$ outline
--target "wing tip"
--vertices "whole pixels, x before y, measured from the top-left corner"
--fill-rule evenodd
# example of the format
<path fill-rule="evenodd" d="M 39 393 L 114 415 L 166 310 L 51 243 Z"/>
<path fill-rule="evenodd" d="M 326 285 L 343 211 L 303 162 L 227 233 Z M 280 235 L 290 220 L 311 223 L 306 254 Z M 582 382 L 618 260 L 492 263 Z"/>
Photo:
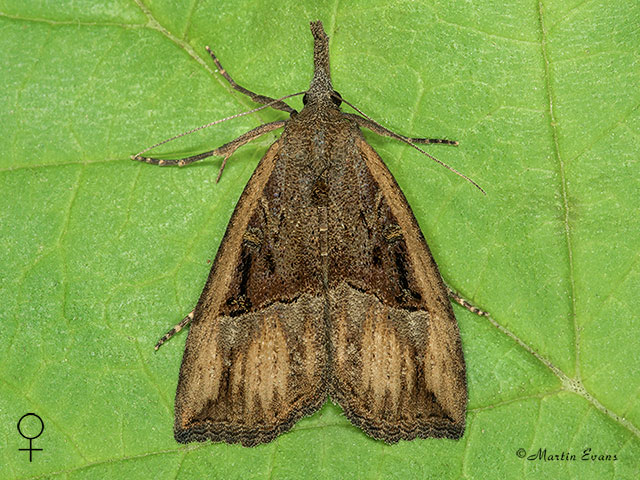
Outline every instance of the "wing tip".
<path fill-rule="evenodd" d="M 401 440 L 409 441 L 418 438 L 424 439 L 431 438 L 445 438 L 454 440 L 458 440 L 463 436 L 465 429 L 465 421 L 456 421 L 447 417 L 433 417 L 421 422 L 406 423 L 402 422 L 398 423 L 392 423 L 380 421 L 375 422 L 351 412 L 345 411 L 345 415 L 349 420 L 353 424 L 362 430 L 368 435 L 389 444 L 393 444 L 397 443 Z"/>
<path fill-rule="evenodd" d="M 224 442 L 230 444 L 239 443 L 246 447 L 251 447 L 270 442 L 283 433 L 287 432 L 302 418 L 314 414 L 325 402 L 326 396 L 319 401 L 294 411 L 284 420 L 276 424 L 251 426 L 226 422 L 215 421 L 208 419 L 190 422 L 190 426 L 184 428 L 177 415 L 174 424 L 174 437 L 177 442 L 182 443 L 203 442 L 210 441 L 216 443 Z"/>

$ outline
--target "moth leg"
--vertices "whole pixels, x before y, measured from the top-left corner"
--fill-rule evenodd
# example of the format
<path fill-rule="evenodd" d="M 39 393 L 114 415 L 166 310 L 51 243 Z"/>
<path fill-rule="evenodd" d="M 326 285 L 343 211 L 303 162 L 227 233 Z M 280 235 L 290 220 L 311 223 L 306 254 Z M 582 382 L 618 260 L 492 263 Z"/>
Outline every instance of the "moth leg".
<path fill-rule="evenodd" d="M 360 126 L 368 129 L 380 135 L 391 137 L 397 139 L 401 139 L 410 143 L 427 144 L 441 144 L 457 146 L 458 142 L 453 140 L 428 138 L 413 138 L 398 134 L 386 128 L 372 120 L 355 114 L 345 113 L 345 115 L 356 122 Z"/>
<path fill-rule="evenodd" d="M 156 351 L 167 341 L 187 325 L 194 317 L 194 309 L 179 323 L 170 330 L 161 338 L 158 341 L 154 348 Z"/>
<path fill-rule="evenodd" d="M 450 298 L 460 305 L 476 315 L 488 317 L 489 313 L 478 308 L 473 305 L 468 301 L 461 296 L 455 291 L 452 289 L 445 283 L 446 288 L 448 294 Z"/>
<path fill-rule="evenodd" d="M 133 160 L 140 161 L 148 163 L 153 165 L 164 166 L 177 166 L 181 167 L 194 162 L 207 158 L 216 154 L 217 149 L 209 151 L 203 153 L 179 159 L 163 159 L 138 155 L 135 155 L 130 158 Z"/>
<path fill-rule="evenodd" d="M 258 137 L 275 129 L 283 127 L 287 121 L 276 121 L 261 125 L 245 133 L 233 140 L 213 150 L 180 159 L 162 159 L 137 155 L 131 157 L 133 160 L 142 161 L 150 164 L 162 166 L 184 166 L 211 156 L 225 156 L 224 160 L 218 176 L 218 180 L 228 157 L 239 147 Z"/>
<path fill-rule="evenodd" d="M 260 136 L 271 131 L 284 126 L 288 122 L 283 120 L 281 121 L 276 121 L 261 125 L 251 130 L 216 149 L 216 155 L 223 155 L 224 158 L 215 181 L 218 182 L 224 169 L 228 158 L 240 147 Z"/>
<path fill-rule="evenodd" d="M 296 111 L 287 104 L 282 101 L 277 101 L 270 97 L 257 94 L 237 84 L 226 71 L 222 66 L 220 62 L 208 46 L 204 47 L 210 55 L 217 67 L 220 73 L 229 83 L 232 88 L 250 97 L 254 102 L 262 104 L 269 104 L 273 108 L 290 113 L 295 113 Z"/>

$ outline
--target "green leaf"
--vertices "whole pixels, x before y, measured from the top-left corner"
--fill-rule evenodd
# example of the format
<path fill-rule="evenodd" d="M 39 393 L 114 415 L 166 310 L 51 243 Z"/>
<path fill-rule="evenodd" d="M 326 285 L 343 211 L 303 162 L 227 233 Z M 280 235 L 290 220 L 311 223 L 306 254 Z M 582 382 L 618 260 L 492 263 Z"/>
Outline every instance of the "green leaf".
<path fill-rule="evenodd" d="M 0 478 L 581 478 L 637 478 L 640 453 L 639 227 L 640 69 L 640 5 L 637 1 L 378 2 L 248 2 L 92 1 L 24 2 L 0 1 L 0 239 L 1 350 L 0 399 Z M 251 90 L 275 97 L 305 89 L 312 74 L 312 41 L 307 22 L 321 18 L 330 36 L 334 85 L 342 96 L 388 127 L 410 135 L 456 138 L 460 148 L 432 147 L 428 151 L 484 186 L 488 196 L 403 144 L 366 134 L 402 186 L 448 283 L 492 316 L 489 321 L 457 308 L 467 364 L 470 397 L 465 436 L 460 442 L 430 439 L 387 445 L 366 437 L 330 403 L 273 442 L 256 448 L 216 444 L 178 445 L 172 437 L 173 399 L 185 336 L 183 332 L 154 354 L 154 341 L 194 307 L 234 206 L 257 162 L 277 135 L 268 135 L 234 154 L 219 184 L 215 183 L 220 157 L 184 168 L 158 168 L 129 160 L 129 156 L 164 138 L 256 106 L 221 80 L 203 47 L 209 44 L 235 79 Z M 212 149 L 262 122 L 286 117 L 280 112 L 261 111 L 191 135 L 157 149 L 168 156 Z M 45 425 L 31 463 L 15 424 L 26 412 L 38 413 Z M 521 448 L 527 455 L 576 455 L 568 460 L 528 460 L 515 454 Z M 587 448 L 597 459 L 581 459 Z"/>

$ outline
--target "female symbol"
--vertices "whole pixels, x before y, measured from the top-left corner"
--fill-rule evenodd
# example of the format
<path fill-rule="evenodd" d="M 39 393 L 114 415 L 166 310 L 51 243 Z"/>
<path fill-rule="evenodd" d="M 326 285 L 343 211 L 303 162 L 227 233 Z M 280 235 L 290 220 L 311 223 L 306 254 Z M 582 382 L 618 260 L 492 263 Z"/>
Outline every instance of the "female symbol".
<path fill-rule="evenodd" d="M 29 457 L 30 463 L 32 460 L 32 452 L 37 450 L 38 451 L 42 451 L 42 448 L 32 448 L 32 441 L 37 438 L 41 435 L 44 429 L 44 424 L 41 418 L 37 414 L 33 413 L 27 413 L 20 418 L 17 424 L 17 428 L 20 435 L 29 440 L 29 448 L 19 448 L 18 451 L 29 451 Z M 30 437 L 24 434 L 21 430 L 21 423 L 27 416 L 32 416 L 36 417 L 41 424 L 41 430 L 35 435 Z"/>

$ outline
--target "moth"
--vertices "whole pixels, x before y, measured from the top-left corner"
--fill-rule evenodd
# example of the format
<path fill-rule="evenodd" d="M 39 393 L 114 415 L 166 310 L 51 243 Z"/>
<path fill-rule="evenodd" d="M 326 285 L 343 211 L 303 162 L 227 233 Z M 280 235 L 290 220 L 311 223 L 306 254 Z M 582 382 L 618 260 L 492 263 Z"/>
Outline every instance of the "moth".
<path fill-rule="evenodd" d="M 404 195 L 380 157 L 365 140 L 361 127 L 409 143 L 458 144 L 449 140 L 408 138 L 390 131 L 363 115 L 341 112 L 342 97 L 332 87 L 329 64 L 329 40 L 320 21 L 310 23 L 314 41 L 314 76 L 303 98 L 304 107 L 299 113 L 281 99 L 260 96 L 236 84 L 207 47 L 219 70 L 232 87 L 259 103 L 289 113 L 291 118 L 261 125 L 215 150 L 177 160 L 162 160 L 137 154 L 133 159 L 159 165 L 185 165 L 213 155 L 225 156 L 221 167 L 237 148 L 267 132 L 284 127 L 281 137 L 271 145 L 247 184 L 231 218 L 200 299 L 192 312 L 157 343 L 156 348 L 190 322 L 176 393 L 174 433 L 177 442 L 207 441 L 235 443 L 251 446 L 267 442 L 293 427 L 297 420 L 318 410 L 329 397 L 341 406 L 347 419 L 372 437 L 388 442 L 430 437 L 460 438 L 464 432 L 467 395 L 464 359 L 458 327 L 445 284 Z"/>

